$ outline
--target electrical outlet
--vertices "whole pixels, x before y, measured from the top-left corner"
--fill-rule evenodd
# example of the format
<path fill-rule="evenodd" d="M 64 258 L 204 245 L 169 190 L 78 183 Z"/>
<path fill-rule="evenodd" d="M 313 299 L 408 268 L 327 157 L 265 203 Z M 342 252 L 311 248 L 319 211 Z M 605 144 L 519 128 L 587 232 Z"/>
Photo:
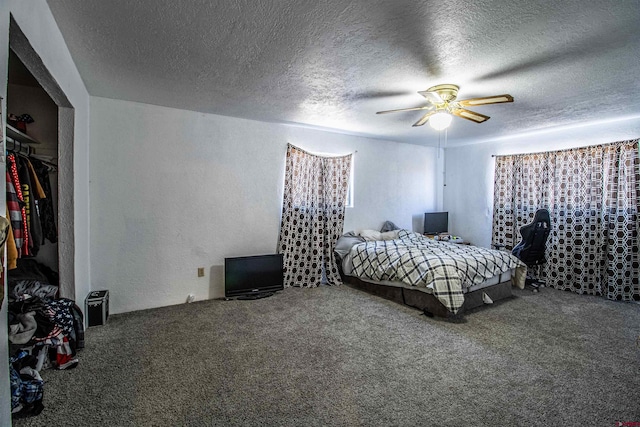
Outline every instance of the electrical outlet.
<path fill-rule="evenodd" d="M 204 277 L 205 273 L 204 275 L 204 268 L 202 267 L 200 267 L 197 269 L 197 273 L 198 277 Z"/>

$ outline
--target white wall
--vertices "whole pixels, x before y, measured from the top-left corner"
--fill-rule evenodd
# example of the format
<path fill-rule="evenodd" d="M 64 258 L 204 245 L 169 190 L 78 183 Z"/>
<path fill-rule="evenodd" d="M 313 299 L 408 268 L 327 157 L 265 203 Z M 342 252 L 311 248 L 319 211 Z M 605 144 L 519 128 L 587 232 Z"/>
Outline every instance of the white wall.
<path fill-rule="evenodd" d="M 640 117 L 627 117 L 613 122 L 594 122 L 580 126 L 566 127 L 527 134 L 517 135 L 509 138 L 446 149 L 446 186 L 444 192 L 444 209 L 449 211 L 450 231 L 479 246 L 489 247 L 491 243 L 493 204 L 493 186 L 495 161 L 492 155 L 515 154 L 557 150 L 640 138 Z"/>
<path fill-rule="evenodd" d="M 0 94 L 6 100 L 9 32 L 9 21 L 11 13 L 50 72 L 75 108 L 74 177 L 75 231 L 75 252 L 74 256 L 76 293 L 80 298 L 87 294 L 90 288 L 89 259 L 89 220 L 88 215 L 89 197 L 88 188 L 89 182 L 88 175 L 89 99 L 88 94 L 47 5 L 44 0 L 6 0 L 0 2 Z M 0 425 L 10 425 L 10 395 L 8 377 L 8 370 L 0 365 Z M 0 360 L 7 361 L 7 316 L 5 299 L 0 310 Z M 6 105 L 3 100 L 3 112 L 6 112 Z M 3 127 L 7 119 L 3 114 Z"/>
<path fill-rule="evenodd" d="M 225 117 L 122 101 L 91 97 L 91 257 L 92 289 L 110 289 L 110 310 L 115 313 L 181 303 L 193 292 L 198 300 L 224 296 L 223 263 L 225 257 L 276 252 L 280 222 L 287 141 L 312 152 L 344 154 L 355 151 L 355 207 L 346 211 L 345 231 L 363 228 L 379 228 L 386 219 L 404 227 L 420 229 L 422 212 L 435 208 L 435 149 L 325 132 L 306 128 Z M 197 267 L 205 267 L 206 277 L 196 278 Z"/>

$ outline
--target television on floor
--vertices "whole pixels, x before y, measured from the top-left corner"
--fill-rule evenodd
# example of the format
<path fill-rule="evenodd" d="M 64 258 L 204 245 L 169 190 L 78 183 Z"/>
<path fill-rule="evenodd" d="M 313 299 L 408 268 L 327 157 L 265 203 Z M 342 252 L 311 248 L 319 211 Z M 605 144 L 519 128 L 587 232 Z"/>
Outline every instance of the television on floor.
<path fill-rule="evenodd" d="M 448 212 L 432 212 L 430 213 L 425 213 L 424 220 L 424 234 L 435 235 L 448 232 Z"/>
<path fill-rule="evenodd" d="M 275 292 L 283 289 L 283 254 L 269 254 L 267 255 L 233 257 L 225 258 L 225 298 L 250 299 L 257 299 L 273 295 Z"/>

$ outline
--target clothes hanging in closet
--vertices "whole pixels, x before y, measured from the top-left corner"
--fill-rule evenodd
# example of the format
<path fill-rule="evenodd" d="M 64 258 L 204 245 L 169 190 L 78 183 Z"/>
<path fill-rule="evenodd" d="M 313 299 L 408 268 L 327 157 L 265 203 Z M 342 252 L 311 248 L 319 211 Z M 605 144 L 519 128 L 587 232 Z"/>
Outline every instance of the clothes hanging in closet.
<path fill-rule="evenodd" d="M 49 240 L 52 244 L 57 242 L 57 230 L 52 199 L 52 191 L 49 176 L 49 167 L 39 160 L 31 158 L 33 159 L 29 159 L 43 191 L 45 198 L 39 199 L 38 204 L 42 234 L 41 244 L 45 244 L 45 238 Z"/>
<path fill-rule="evenodd" d="M 28 255 L 36 256 L 39 250 L 42 237 L 42 231 L 40 217 L 38 210 L 37 201 L 46 197 L 45 193 L 39 194 L 37 190 L 40 186 L 39 181 L 36 175 L 31 173 L 31 163 L 29 159 L 19 156 L 17 161 L 18 173 L 22 189 L 25 206 L 26 217 L 29 234 L 29 238 Z"/>
<path fill-rule="evenodd" d="M 7 157 L 6 188 L 7 194 L 7 208 L 11 223 L 11 232 L 13 236 L 13 242 L 9 244 L 10 253 L 8 265 L 9 269 L 15 268 L 15 260 L 12 256 L 14 246 L 18 257 L 37 255 L 41 246 L 47 239 L 53 243 L 57 242 L 57 230 L 53 208 L 51 186 L 49 178 L 49 167 L 39 160 L 20 156 L 10 153 Z"/>
<path fill-rule="evenodd" d="M 17 268 L 18 251 L 16 247 L 15 241 L 12 230 L 11 223 L 9 223 L 8 232 L 8 238 L 6 243 L 7 251 L 7 270 L 11 270 Z"/>
<path fill-rule="evenodd" d="M 8 178 L 12 185 L 11 189 L 8 188 L 8 194 L 11 190 L 15 194 L 15 198 L 17 206 L 9 206 L 12 210 L 9 212 L 18 212 L 20 218 L 18 223 L 18 214 L 12 215 L 12 221 L 16 224 L 13 228 L 14 236 L 16 240 L 16 246 L 19 252 L 19 256 L 24 255 L 28 255 L 29 231 L 26 216 L 25 204 L 20 183 L 16 161 L 16 156 L 12 154 L 7 155 L 8 167 Z M 16 219 L 14 222 L 14 215 Z"/>
<path fill-rule="evenodd" d="M 10 226 L 13 232 L 12 234 L 15 246 L 19 253 L 23 244 L 23 225 L 21 201 L 18 197 L 15 187 L 10 176 L 10 174 L 7 170 L 6 175 L 6 198 L 7 210 L 9 214 Z"/>

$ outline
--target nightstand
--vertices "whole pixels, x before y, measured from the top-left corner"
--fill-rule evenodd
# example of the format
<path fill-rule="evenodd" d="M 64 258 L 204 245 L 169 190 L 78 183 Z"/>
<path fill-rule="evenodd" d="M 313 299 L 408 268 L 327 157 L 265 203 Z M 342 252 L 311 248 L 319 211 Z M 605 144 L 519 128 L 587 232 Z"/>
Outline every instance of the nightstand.
<path fill-rule="evenodd" d="M 468 242 L 461 238 L 455 239 L 450 239 L 449 237 L 453 235 L 447 234 L 446 233 L 447 238 L 445 239 L 441 239 L 440 236 L 442 235 L 435 235 L 431 234 L 423 233 L 424 236 L 428 238 L 436 240 L 441 241 L 459 244 L 470 245 L 470 242 Z"/>

